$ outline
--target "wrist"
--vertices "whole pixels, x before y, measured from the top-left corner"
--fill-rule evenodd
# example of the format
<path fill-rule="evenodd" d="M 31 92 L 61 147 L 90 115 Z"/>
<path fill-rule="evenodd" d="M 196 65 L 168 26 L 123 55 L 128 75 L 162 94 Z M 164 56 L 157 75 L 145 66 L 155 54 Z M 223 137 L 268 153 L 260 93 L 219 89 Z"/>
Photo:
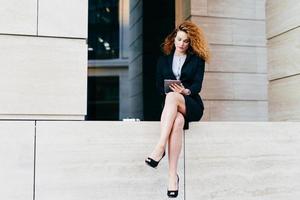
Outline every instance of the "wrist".
<path fill-rule="evenodd" d="M 191 93 L 192 92 L 188 89 L 184 89 L 184 94 L 186 95 L 190 95 Z"/>

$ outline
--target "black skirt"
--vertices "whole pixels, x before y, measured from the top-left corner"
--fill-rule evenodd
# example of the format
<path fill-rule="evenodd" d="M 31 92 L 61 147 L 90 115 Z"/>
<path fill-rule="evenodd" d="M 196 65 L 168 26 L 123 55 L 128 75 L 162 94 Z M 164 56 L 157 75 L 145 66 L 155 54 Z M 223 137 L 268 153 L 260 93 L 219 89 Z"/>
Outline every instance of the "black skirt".
<path fill-rule="evenodd" d="M 189 128 L 189 122 L 196 121 L 200 121 L 203 115 L 204 107 L 202 102 L 200 103 L 198 99 L 199 98 L 194 98 L 191 96 L 184 96 L 186 109 L 185 122 L 184 126 L 184 130 L 190 129 Z"/>

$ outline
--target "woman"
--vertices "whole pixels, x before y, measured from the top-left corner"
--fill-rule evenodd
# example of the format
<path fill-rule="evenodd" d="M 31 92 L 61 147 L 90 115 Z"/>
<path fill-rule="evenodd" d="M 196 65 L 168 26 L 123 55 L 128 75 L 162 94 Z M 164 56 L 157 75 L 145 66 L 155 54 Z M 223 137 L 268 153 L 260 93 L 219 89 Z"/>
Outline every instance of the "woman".
<path fill-rule="evenodd" d="M 151 167 L 155 168 L 165 155 L 165 149 L 168 142 L 169 172 L 169 181 L 167 193 L 169 197 L 178 197 L 179 176 L 177 174 L 177 165 L 182 146 L 183 129 L 187 129 L 189 121 L 199 121 L 202 117 L 204 108 L 203 103 L 199 95 L 202 85 L 204 74 L 205 61 L 209 60 L 210 55 L 207 43 L 202 32 L 199 27 L 190 21 L 186 21 L 181 24 L 170 34 L 166 38 L 163 44 L 163 51 L 165 55 L 159 58 L 157 66 L 157 87 L 164 100 L 164 107 L 161 116 L 161 124 L 160 128 L 161 136 L 156 146 L 151 154 L 145 161 Z M 180 80 L 182 84 L 170 84 L 171 92 L 165 93 L 164 82 L 167 79 Z"/>

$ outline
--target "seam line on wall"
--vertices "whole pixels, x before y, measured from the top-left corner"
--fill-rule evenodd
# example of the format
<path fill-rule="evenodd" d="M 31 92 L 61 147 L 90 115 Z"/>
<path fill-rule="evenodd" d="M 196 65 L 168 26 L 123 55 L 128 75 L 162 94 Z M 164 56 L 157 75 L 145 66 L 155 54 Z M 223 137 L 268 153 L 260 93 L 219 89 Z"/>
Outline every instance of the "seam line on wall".
<path fill-rule="evenodd" d="M 48 36 L 44 35 L 38 35 L 22 34 L 18 34 L 4 33 L 0 33 L 0 37 L 1 35 L 8 36 L 14 36 L 25 37 L 23 36 L 28 37 L 43 38 L 63 39 L 78 40 L 84 40 L 85 42 L 86 45 L 86 38 L 72 37 L 57 36 L 53 36 L 49 35 Z"/>
<path fill-rule="evenodd" d="M 35 200 L 35 196 L 36 190 L 35 192 L 36 184 L 36 129 L 37 121 L 35 120 L 34 136 L 34 157 L 33 161 L 34 159 L 33 168 L 33 200 Z"/>
<path fill-rule="evenodd" d="M 297 76 L 299 76 L 300 74 L 300 73 L 295 73 L 297 74 L 294 74 L 282 77 L 269 80 L 269 82 L 271 82 L 283 79 L 292 77 Z"/>
<path fill-rule="evenodd" d="M 251 47 L 255 48 L 257 47 L 261 48 L 265 48 L 267 47 L 266 43 L 265 45 L 261 45 L 253 44 L 254 45 L 248 44 L 235 44 L 221 43 L 209 42 L 209 45 L 227 46 L 231 46 L 244 47 Z M 264 41 L 267 42 L 267 40 Z"/>
<path fill-rule="evenodd" d="M 230 71 L 214 71 L 207 69 L 209 70 L 205 70 L 205 74 L 206 73 L 214 74 L 212 73 L 221 74 L 219 73 L 226 74 L 246 74 L 261 75 L 267 75 L 267 72 L 246 72 Z"/>
<path fill-rule="evenodd" d="M 36 31 L 36 36 L 38 36 L 38 28 L 39 20 L 38 22 L 39 14 L 39 0 L 37 0 L 37 18 Z"/>
<path fill-rule="evenodd" d="M 191 17 L 198 17 L 209 18 L 222 19 L 226 19 L 231 20 L 231 19 L 236 20 L 249 21 L 253 21 L 264 22 L 267 20 L 265 19 L 259 19 L 245 18 L 229 17 L 224 16 L 220 16 L 206 15 L 198 15 L 192 14 Z"/>
<path fill-rule="evenodd" d="M 298 28 L 300 28 L 300 26 L 295 26 L 297 27 L 292 28 L 278 34 L 271 37 L 267 39 L 268 41 L 272 39 L 280 36 L 285 34 Z"/>
<path fill-rule="evenodd" d="M 183 157 L 184 155 L 183 161 L 184 159 L 183 163 L 184 167 L 183 165 L 183 178 L 184 182 L 183 180 L 184 188 L 184 199 L 186 199 L 186 147 L 185 134 L 185 130 L 183 130 L 183 146 L 184 144 L 183 151 Z"/>
<path fill-rule="evenodd" d="M 268 102 L 268 100 L 261 100 L 257 99 L 259 100 L 251 99 L 212 99 L 202 98 L 204 102 L 205 101 L 212 101 L 227 102 Z"/>

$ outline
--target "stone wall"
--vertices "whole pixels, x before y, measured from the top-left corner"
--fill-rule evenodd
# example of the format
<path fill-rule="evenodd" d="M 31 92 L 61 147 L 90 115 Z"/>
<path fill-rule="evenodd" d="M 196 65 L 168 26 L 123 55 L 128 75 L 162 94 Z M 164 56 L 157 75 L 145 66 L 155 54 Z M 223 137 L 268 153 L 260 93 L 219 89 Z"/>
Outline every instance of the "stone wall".
<path fill-rule="evenodd" d="M 271 121 L 300 121 L 300 95 L 299 91 L 300 81 L 300 24 L 300 17 L 299 13 L 300 7 L 300 1 L 294 0 L 278 1 L 280 0 L 268 0 L 266 8 L 267 14 L 268 61 L 269 81 L 269 117 Z"/>
<path fill-rule="evenodd" d="M 0 119 L 68 119 L 83 120 L 86 113 L 87 85 L 87 43 L 86 45 L 87 31 L 88 0 L 68 0 L 64 1 L 54 0 L 28 0 L 18 1 L 14 0 L 8 1 L 0 0 L 0 7 L 1 16 L 0 23 L 0 89 L 1 93 L 0 106 Z"/>

